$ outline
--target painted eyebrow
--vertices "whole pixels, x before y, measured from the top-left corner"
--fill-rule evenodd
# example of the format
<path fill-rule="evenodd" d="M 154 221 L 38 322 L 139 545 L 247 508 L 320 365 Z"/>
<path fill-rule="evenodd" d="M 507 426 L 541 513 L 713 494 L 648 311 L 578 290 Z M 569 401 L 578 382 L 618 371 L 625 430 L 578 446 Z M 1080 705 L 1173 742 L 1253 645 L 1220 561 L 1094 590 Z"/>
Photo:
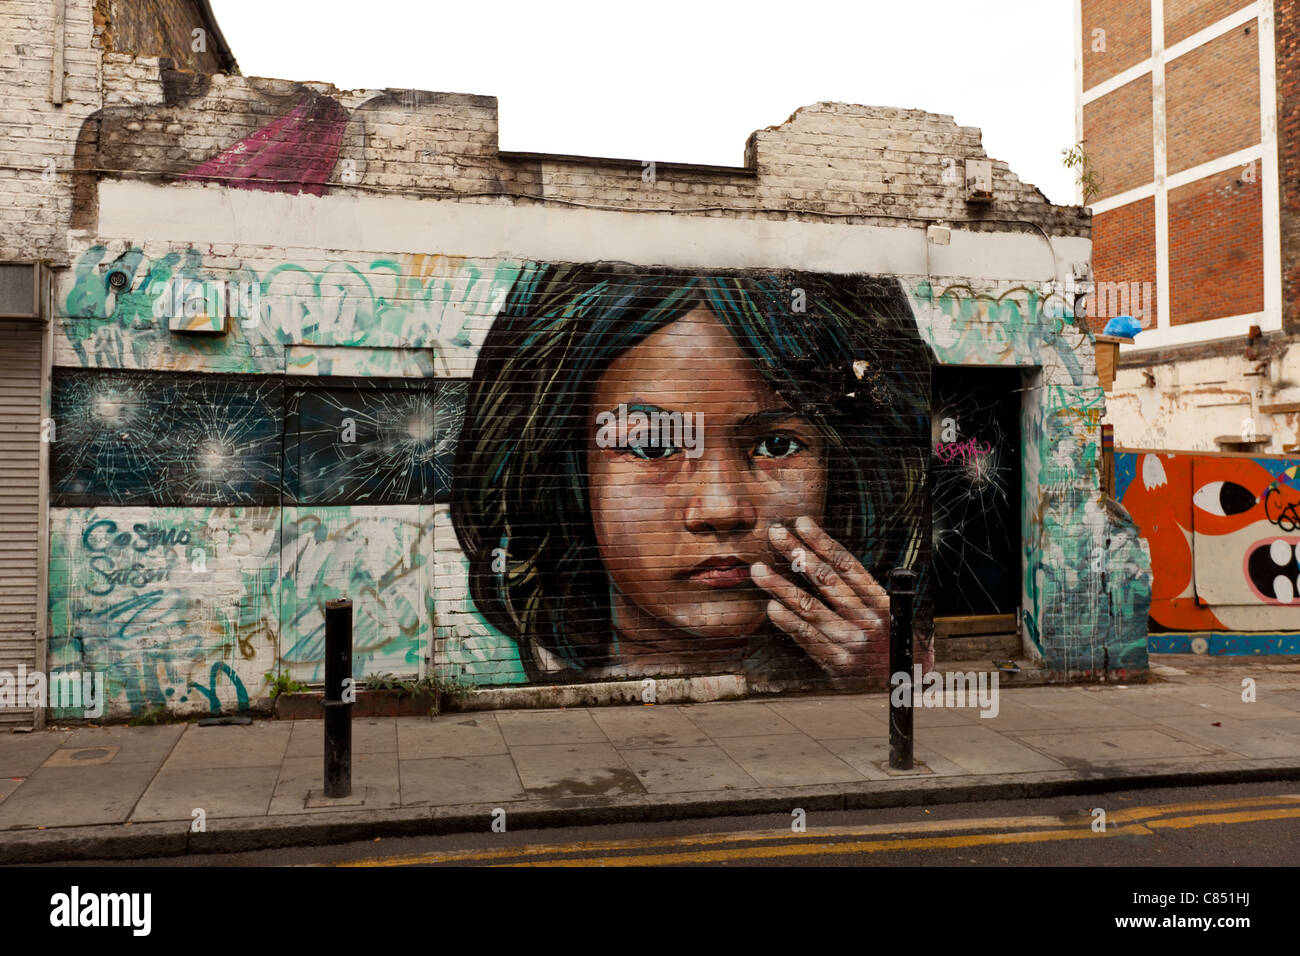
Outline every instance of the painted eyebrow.
<path fill-rule="evenodd" d="M 799 413 L 788 407 L 783 406 L 778 408 L 763 409 L 745 416 L 737 421 L 733 427 L 744 429 L 763 427 L 792 418 L 804 419 Z M 653 404 L 641 402 L 627 402 L 626 406 L 629 413 L 638 411 L 649 414 L 658 413 L 677 414 L 674 410 L 666 409 Z M 613 407 L 618 408 L 616 403 Z"/>
<path fill-rule="evenodd" d="M 739 420 L 734 427 L 742 429 L 764 427 L 792 418 L 803 418 L 799 413 L 787 407 L 783 407 L 758 411 L 746 416 Z"/>

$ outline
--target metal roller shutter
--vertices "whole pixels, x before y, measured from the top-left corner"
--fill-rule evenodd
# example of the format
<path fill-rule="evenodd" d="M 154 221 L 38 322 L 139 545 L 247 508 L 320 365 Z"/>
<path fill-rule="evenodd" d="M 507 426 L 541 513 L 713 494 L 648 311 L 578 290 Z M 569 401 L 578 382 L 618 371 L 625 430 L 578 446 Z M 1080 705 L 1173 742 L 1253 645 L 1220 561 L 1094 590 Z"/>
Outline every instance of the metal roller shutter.
<path fill-rule="evenodd" d="M 39 532 L 41 449 L 40 426 L 43 330 L 39 324 L 0 321 L 0 670 L 15 674 L 20 664 L 30 671 L 38 668 L 38 610 L 41 536 Z M 0 707 L 0 726 L 33 725 L 35 715 L 32 709 Z"/>

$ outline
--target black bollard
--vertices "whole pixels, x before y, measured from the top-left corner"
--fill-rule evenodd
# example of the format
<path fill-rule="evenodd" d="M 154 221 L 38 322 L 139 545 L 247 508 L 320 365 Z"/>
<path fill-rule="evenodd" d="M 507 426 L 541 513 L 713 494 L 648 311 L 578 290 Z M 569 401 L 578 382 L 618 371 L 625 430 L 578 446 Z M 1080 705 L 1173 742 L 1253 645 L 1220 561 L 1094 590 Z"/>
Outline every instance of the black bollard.
<path fill-rule="evenodd" d="M 351 795 L 351 700 L 345 701 L 343 696 L 344 680 L 352 677 L 352 603 L 349 599 L 327 600 L 325 614 L 325 677 L 324 706 L 324 796 L 336 798 L 347 797 Z"/>
<path fill-rule="evenodd" d="M 913 705 L 914 701 L 912 613 L 917 574 L 911 570 L 896 568 L 891 572 L 890 589 L 890 663 L 891 685 L 889 718 L 890 736 L 890 768 L 900 770 L 913 770 L 914 735 L 913 730 Z M 903 701 L 901 705 L 895 703 L 894 676 L 905 674 Z"/>

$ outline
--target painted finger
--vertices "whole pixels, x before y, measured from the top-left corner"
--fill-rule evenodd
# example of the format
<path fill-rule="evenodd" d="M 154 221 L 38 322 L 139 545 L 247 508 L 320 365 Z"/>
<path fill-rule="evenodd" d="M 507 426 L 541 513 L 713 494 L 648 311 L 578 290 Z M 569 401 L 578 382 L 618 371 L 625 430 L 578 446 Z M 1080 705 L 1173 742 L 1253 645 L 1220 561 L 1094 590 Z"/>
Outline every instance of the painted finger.
<path fill-rule="evenodd" d="M 834 676 L 851 669 L 853 661 L 852 653 L 839 643 L 830 639 L 817 628 L 796 614 L 779 601 L 768 601 L 767 609 L 768 615 L 775 625 L 787 634 L 818 664 Z"/>
<path fill-rule="evenodd" d="M 850 551 L 830 536 L 811 517 L 801 516 L 795 523 L 795 530 L 800 538 L 845 581 L 857 596 L 870 607 L 888 609 L 888 594 Z"/>
<path fill-rule="evenodd" d="M 769 537 L 774 546 L 792 560 L 792 569 L 802 574 L 815 585 L 826 601 L 840 613 L 852 619 L 858 619 L 868 608 L 866 602 L 841 576 L 830 564 L 819 557 L 798 537 L 782 526 L 774 525 L 769 531 Z"/>
<path fill-rule="evenodd" d="M 760 587 L 802 619 L 826 631 L 838 625 L 843 625 L 843 619 L 826 606 L 817 596 L 799 587 L 761 562 L 751 566 L 751 578 Z"/>

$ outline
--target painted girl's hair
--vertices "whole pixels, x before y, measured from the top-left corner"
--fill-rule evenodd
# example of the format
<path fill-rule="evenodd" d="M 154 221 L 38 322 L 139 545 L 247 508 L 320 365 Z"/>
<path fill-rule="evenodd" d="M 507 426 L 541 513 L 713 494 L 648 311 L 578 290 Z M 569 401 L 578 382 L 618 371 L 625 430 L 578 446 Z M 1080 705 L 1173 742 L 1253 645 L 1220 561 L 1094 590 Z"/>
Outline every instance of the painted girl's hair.
<path fill-rule="evenodd" d="M 612 635 L 609 578 L 599 554 L 589 506 L 586 460 L 595 385 L 615 358 L 700 305 L 717 316 L 769 386 L 825 435 L 827 463 L 825 530 L 855 554 L 878 579 L 895 565 L 922 570 L 928 557 L 928 513 L 924 479 L 928 459 L 930 350 L 920 338 L 907 298 L 895 279 L 801 273 L 690 271 L 596 263 L 527 266 L 519 275 L 477 358 L 456 455 L 450 505 L 452 523 L 469 565 L 469 592 L 485 620 L 516 641 L 529 680 L 566 680 L 607 662 Z"/>

